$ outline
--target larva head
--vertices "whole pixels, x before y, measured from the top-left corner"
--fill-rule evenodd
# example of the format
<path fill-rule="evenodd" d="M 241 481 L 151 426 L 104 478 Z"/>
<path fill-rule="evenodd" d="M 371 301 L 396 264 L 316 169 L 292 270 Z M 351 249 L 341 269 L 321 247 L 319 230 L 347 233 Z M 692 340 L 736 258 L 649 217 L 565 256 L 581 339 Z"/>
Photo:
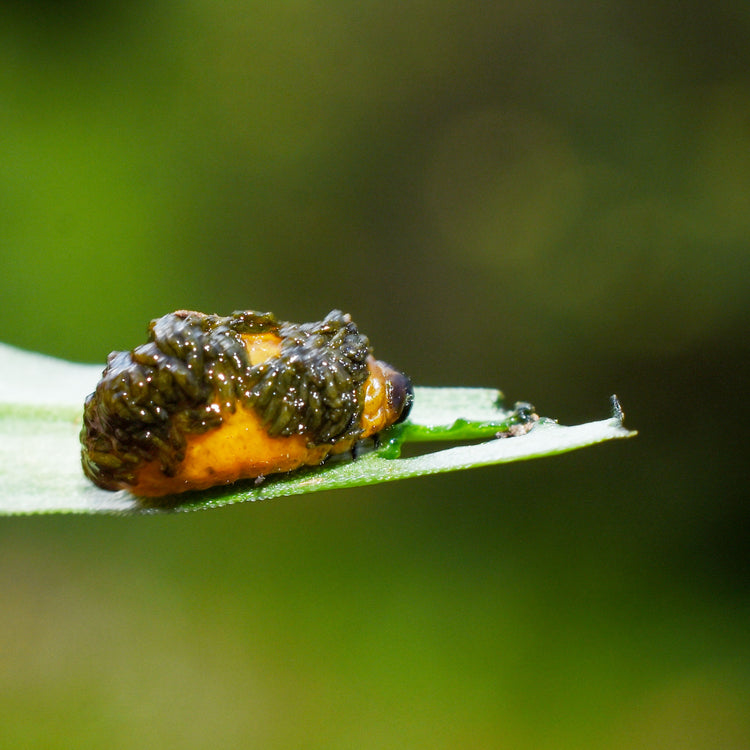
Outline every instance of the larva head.
<path fill-rule="evenodd" d="M 368 357 L 369 376 L 365 384 L 364 407 L 361 422 L 363 432 L 361 437 L 368 437 L 404 420 L 408 417 L 413 400 L 413 389 L 410 379 L 404 374 L 383 361 Z"/>
<path fill-rule="evenodd" d="M 414 396 L 412 383 L 409 377 L 383 361 L 379 361 L 386 383 L 386 406 L 389 422 L 392 418 L 392 425 L 405 421 L 411 410 Z"/>

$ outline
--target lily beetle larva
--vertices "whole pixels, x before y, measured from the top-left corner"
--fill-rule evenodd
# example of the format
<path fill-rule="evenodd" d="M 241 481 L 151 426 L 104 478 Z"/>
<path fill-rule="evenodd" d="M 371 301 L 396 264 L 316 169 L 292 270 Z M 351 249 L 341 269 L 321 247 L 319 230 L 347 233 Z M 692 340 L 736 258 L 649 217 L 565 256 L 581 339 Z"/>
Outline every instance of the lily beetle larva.
<path fill-rule="evenodd" d="M 334 309 L 323 321 L 301 324 L 277 321 L 273 314 L 244 311 L 225 317 L 181 310 L 150 322 L 147 343 L 127 352 L 112 352 L 95 391 L 86 400 L 81 435 L 83 472 L 98 486 L 108 490 L 126 489 L 138 496 L 151 497 L 226 484 L 322 463 L 330 455 L 351 451 L 358 440 L 369 438 L 407 417 L 413 397 L 409 378 L 373 356 L 368 338 L 359 332 L 349 315 Z"/>

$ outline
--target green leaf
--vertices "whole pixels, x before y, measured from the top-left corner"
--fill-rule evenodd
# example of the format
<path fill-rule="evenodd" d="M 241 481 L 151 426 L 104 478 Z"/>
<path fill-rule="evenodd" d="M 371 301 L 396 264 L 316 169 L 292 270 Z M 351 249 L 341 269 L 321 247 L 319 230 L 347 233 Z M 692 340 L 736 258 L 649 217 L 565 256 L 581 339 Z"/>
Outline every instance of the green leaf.
<path fill-rule="evenodd" d="M 319 467 L 268 478 L 259 485 L 251 481 L 149 502 L 149 506 L 125 491 L 113 493 L 98 489 L 85 478 L 80 467 L 79 431 L 84 397 L 95 388 L 103 367 L 70 363 L 0 344 L 0 514 L 61 512 L 110 513 L 154 512 L 158 507 L 183 510 L 217 507 L 233 503 L 293 495 L 320 490 L 351 487 L 551 455 L 634 434 L 625 429 L 617 403 L 609 419 L 572 427 L 563 427 L 548 419 L 530 421 L 530 406 L 518 405 L 512 411 L 504 408 L 500 391 L 477 388 L 415 388 L 415 401 L 409 420 L 383 434 L 378 447 L 352 460 L 335 459 Z M 400 457 L 403 445 L 438 440 L 479 441 L 409 457 Z"/>

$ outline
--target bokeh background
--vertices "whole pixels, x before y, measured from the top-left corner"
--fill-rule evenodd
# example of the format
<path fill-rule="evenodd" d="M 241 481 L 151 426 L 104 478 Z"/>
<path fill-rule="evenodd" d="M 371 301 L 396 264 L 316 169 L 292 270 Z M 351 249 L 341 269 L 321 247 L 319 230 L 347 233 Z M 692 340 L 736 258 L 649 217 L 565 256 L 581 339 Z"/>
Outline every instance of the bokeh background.
<path fill-rule="evenodd" d="M 617 392 L 638 438 L 553 459 L 197 513 L 134 518 L 60 516 L 0 520 L 0 743 L 4 747 L 510 748 L 514 750 L 750 747 L 750 600 L 747 405 L 750 305 L 750 6 L 746 1 L 428 2 L 112 2 L 7 0 L 0 10 L 0 307 L 3 342 L 73 360 L 102 363 L 109 351 L 141 344 L 148 319 L 181 307 L 225 314 L 240 308 L 272 310 L 284 320 L 315 320 L 335 306 L 350 311 L 382 356 L 409 372 L 416 384 L 496 386 L 567 424 L 607 416 L 609 393 Z"/>

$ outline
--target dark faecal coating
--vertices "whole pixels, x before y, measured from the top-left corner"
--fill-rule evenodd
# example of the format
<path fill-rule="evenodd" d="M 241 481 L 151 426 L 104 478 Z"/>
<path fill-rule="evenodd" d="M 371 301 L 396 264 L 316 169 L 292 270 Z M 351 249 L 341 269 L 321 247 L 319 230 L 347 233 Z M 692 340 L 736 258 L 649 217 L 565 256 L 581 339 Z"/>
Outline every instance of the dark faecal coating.
<path fill-rule="evenodd" d="M 368 339 L 359 332 L 349 316 L 335 309 L 321 322 L 301 324 L 278 322 L 272 314 L 243 311 L 224 317 L 181 310 L 150 322 L 148 342 L 128 352 L 112 352 L 95 392 L 86 399 L 81 437 L 83 470 L 97 485 L 110 490 L 134 481 L 137 469 L 143 462 L 159 461 L 163 472 L 171 477 L 185 456 L 186 436 L 220 428 L 225 413 L 235 411 L 237 402 L 256 410 L 270 436 L 306 435 L 311 444 L 329 444 L 358 435 L 363 406 L 363 386 L 368 376 L 367 359 L 371 351 Z M 273 334 L 281 339 L 280 355 L 252 366 L 242 335 Z"/>

